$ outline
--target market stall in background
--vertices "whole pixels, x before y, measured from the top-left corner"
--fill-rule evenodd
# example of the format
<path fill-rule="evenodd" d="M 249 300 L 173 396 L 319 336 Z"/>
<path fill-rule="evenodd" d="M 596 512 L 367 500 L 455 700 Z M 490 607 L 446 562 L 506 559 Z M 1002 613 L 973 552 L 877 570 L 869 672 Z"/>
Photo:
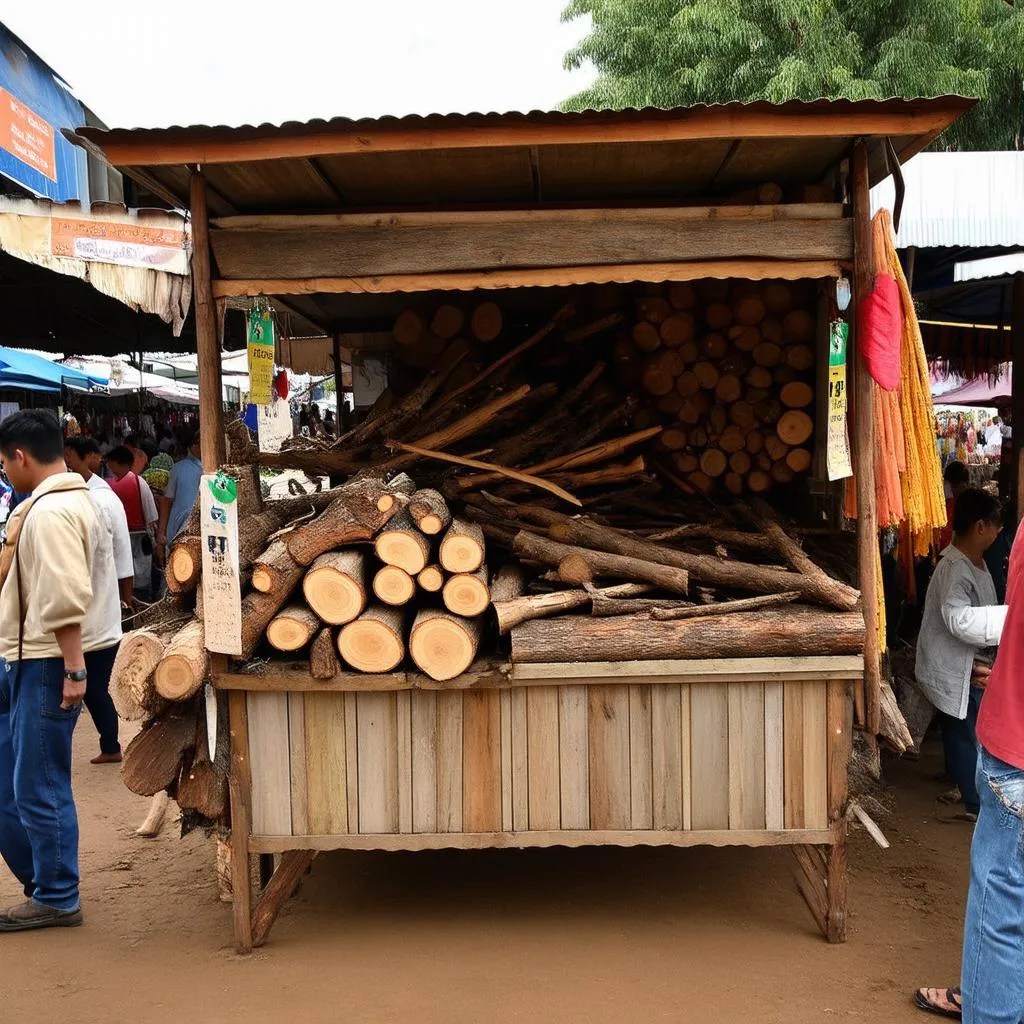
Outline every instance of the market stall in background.
<path fill-rule="evenodd" d="M 767 104 L 614 113 L 446 116 L 254 128 L 81 132 L 115 164 L 191 206 L 205 481 L 193 520 L 168 557 L 168 585 L 177 596 L 124 642 L 112 685 L 122 715 L 149 723 L 125 753 L 125 779 L 137 793 L 171 791 L 192 819 L 230 828 L 236 942 L 243 952 L 263 942 L 280 907 L 319 850 L 615 844 L 791 846 L 799 889 L 829 940 L 845 938 L 847 773 L 855 717 L 869 739 L 900 727 L 882 667 L 878 527 L 906 523 L 909 544 L 926 546 L 945 514 L 924 351 L 886 216 L 869 220 L 868 187 L 933 139 L 970 104 L 943 100 Z M 292 309 L 331 330 L 335 352 L 352 351 L 360 421 L 336 440 L 288 439 L 267 454 L 241 422 L 222 422 L 218 304 L 249 301 L 252 387 L 269 422 L 280 399 L 268 354 L 277 309 Z M 331 477 L 332 491 L 264 501 L 255 467 L 292 467 Z M 252 854 L 281 856 L 254 906 L 249 869 Z M 898 316 L 879 323 L 886 297 Z M 858 307 L 857 342 L 847 324 Z"/>

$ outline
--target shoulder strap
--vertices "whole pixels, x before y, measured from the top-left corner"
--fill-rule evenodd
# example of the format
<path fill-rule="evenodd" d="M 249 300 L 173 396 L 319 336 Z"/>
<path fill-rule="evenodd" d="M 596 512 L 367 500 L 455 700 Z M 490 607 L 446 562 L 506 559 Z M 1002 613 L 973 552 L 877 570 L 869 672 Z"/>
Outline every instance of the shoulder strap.
<path fill-rule="evenodd" d="M 20 560 L 18 556 L 18 550 L 21 536 L 25 521 L 35 504 L 52 492 L 27 499 L 24 511 L 18 518 L 18 528 L 12 543 L 12 558 L 15 570 L 15 581 L 17 590 L 19 623 L 18 628 L 18 658 L 19 664 L 23 659 L 23 646 L 26 612 L 23 599 Z"/>

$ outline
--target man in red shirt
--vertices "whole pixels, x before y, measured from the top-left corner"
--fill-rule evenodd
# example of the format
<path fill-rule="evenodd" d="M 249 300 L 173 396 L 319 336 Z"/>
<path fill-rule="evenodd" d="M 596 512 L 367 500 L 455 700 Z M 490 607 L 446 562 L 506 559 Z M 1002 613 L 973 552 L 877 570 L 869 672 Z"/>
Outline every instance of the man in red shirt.
<path fill-rule="evenodd" d="M 919 1007 L 954 1018 L 961 1008 L 965 1024 L 1019 1024 L 1024 1018 L 1024 530 L 1018 530 L 1009 562 L 1007 592 L 1008 609 L 998 653 L 985 688 L 977 724 L 979 755 L 977 780 L 981 809 L 971 848 L 971 875 L 966 914 L 960 988 L 919 990 L 914 999 Z"/>

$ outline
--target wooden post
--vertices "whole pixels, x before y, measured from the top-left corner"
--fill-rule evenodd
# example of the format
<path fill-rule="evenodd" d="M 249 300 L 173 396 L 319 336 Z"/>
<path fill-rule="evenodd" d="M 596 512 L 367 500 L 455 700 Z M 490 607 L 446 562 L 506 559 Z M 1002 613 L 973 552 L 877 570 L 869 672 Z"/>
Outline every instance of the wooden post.
<path fill-rule="evenodd" d="M 846 852 L 847 828 L 845 815 L 848 796 L 848 767 L 852 749 L 852 709 L 849 684 L 844 681 L 833 680 L 828 683 L 827 698 L 828 803 L 830 825 L 836 834 L 836 842 L 826 852 L 826 938 L 832 944 L 846 941 L 848 894 L 846 870 Z"/>
<path fill-rule="evenodd" d="M 246 691 L 230 691 L 229 696 L 229 723 L 231 746 L 229 784 L 231 817 L 232 881 L 234 931 L 237 951 L 243 954 L 250 953 L 253 947 L 252 922 L 252 889 L 250 869 L 249 846 L 251 823 L 251 771 L 249 754 Z"/>
<path fill-rule="evenodd" d="M 202 172 L 196 168 L 191 174 L 190 189 L 190 205 L 193 247 L 192 269 L 196 331 L 197 369 L 200 400 L 200 437 L 204 472 L 214 472 L 225 463 L 226 447 L 224 429 L 220 340 L 215 306 L 211 286 L 211 264 L 206 185 Z"/>
<path fill-rule="evenodd" d="M 865 695 L 867 732 L 873 736 L 878 733 L 880 706 L 880 656 L 878 626 L 876 619 L 878 542 L 875 507 L 873 382 L 862 354 L 859 318 L 855 318 L 854 364 L 855 410 L 854 465 L 857 503 L 857 540 L 859 583 L 866 626 L 865 637 Z M 866 143 L 860 142 L 854 146 L 852 161 L 852 205 L 854 244 L 854 302 L 859 303 L 873 288 L 868 158 Z"/>
<path fill-rule="evenodd" d="M 1011 319 L 1011 365 L 1013 369 L 1011 405 L 1013 492 L 1015 496 L 1017 523 L 1024 517 L 1024 446 L 1024 273 L 1017 272 L 1013 282 L 1013 299 Z"/>
<path fill-rule="evenodd" d="M 343 425 L 343 409 L 344 405 L 343 396 L 343 382 L 341 348 L 341 334 L 335 333 L 333 337 L 333 360 L 336 397 L 336 430 L 339 437 L 345 432 Z"/>

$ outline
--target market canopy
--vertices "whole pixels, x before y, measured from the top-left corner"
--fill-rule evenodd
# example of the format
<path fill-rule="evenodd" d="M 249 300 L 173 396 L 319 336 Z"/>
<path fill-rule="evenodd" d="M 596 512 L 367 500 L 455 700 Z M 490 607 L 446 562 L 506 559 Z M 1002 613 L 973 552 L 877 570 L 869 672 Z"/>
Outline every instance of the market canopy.
<path fill-rule="evenodd" d="M 57 363 L 37 354 L 0 346 L 0 387 L 49 392 L 59 392 L 62 386 L 84 391 L 106 389 L 108 378 L 90 374 L 81 370 Z"/>
<path fill-rule="evenodd" d="M 973 379 L 952 390 L 934 396 L 934 402 L 938 405 L 948 405 L 997 408 L 1009 407 L 1011 401 L 1012 391 L 1012 365 L 1008 363 L 1001 367 L 998 379 L 993 380 L 986 376 Z"/>

